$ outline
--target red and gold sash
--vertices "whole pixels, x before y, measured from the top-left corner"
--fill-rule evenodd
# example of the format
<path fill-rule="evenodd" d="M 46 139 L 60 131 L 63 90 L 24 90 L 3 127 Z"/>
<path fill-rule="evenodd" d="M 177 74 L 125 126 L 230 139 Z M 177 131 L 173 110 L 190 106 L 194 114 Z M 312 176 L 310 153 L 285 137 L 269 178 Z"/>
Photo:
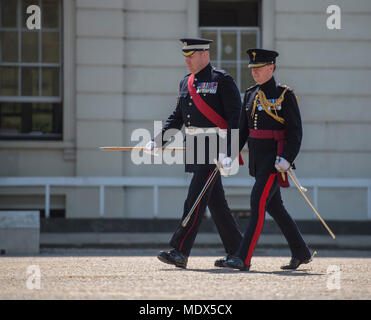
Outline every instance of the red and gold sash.
<path fill-rule="evenodd" d="M 210 121 L 214 124 L 221 129 L 227 129 L 228 125 L 227 121 L 223 118 L 208 105 L 201 97 L 197 92 L 195 87 L 193 86 L 194 78 L 194 74 L 189 75 L 188 84 L 188 90 L 198 110 Z M 244 162 L 240 152 L 239 157 L 239 163 L 241 166 L 244 165 Z"/>
<path fill-rule="evenodd" d="M 284 152 L 284 147 L 286 140 L 287 131 L 286 129 L 282 130 L 269 130 L 253 129 L 249 129 L 249 137 L 257 139 L 274 139 L 277 143 L 277 156 L 282 156 L 283 150 Z M 288 176 L 286 172 L 280 174 L 278 174 L 277 177 L 279 185 L 284 188 L 288 188 L 290 185 L 288 180 Z"/>

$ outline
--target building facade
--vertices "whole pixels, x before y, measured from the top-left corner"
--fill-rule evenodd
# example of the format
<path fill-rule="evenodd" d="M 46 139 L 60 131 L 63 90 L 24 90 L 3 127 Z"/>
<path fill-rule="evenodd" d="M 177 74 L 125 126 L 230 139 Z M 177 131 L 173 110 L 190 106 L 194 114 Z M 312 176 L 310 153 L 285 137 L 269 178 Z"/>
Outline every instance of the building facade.
<path fill-rule="evenodd" d="M 253 83 L 247 67 L 246 48 L 260 47 L 279 51 L 275 78 L 293 88 L 299 99 L 304 131 L 302 150 L 296 161 L 298 177 L 319 187 L 309 189 L 309 198 L 314 201 L 323 217 L 332 220 L 371 220 L 371 186 L 367 179 L 371 179 L 371 143 L 369 137 L 371 130 L 370 86 L 371 62 L 368 57 L 371 50 L 371 2 L 367 0 L 333 1 L 341 10 L 341 29 L 328 29 L 326 23 L 331 14 L 326 12 L 328 4 L 321 0 L 309 1 L 299 0 L 209 0 L 63 0 L 8 1 L 0 0 L 0 108 L 0 177 L 58 177 L 79 178 L 102 177 L 110 178 L 125 177 L 148 179 L 147 185 L 105 186 L 104 218 L 151 218 L 155 213 L 158 218 L 180 218 L 186 193 L 188 177 L 182 165 L 134 165 L 129 152 L 102 152 L 99 146 L 125 146 L 138 144 L 131 137 L 136 128 L 144 128 L 153 133 L 154 120 L 165 120 L 175 106 L 179 82 L 187 72 L 181 52 L 180 38 L 201 36 L 215 39 L 210 55 L 213 64 L 230 72 L 242 92 Z M 98 218 L 102 210 L 99 189 L 86 185 L 50 186 L 50 216 L 72 218 Z M 45 209 L 45 187 L 7 185 L 3 178 L 0 188 L 0 210 Z M 226 188 L 227 197 L 233 210 L 248 211 L 250 188 L 232 184 L 238 178 L 249 182 L 248 168 L 243 166 L 236 177 L 228 178 L 231 186 Z M 296 189 L 283 190 L 288 209 L 296 219 L 310 220 L 317 218 Z M 25 24 L 28 6 L 34 4 L 41 8 L 41 30 L 29 30 Z M 178 184 L 153 189 L 151 177 L 166 181 L 177 177 Z"/>

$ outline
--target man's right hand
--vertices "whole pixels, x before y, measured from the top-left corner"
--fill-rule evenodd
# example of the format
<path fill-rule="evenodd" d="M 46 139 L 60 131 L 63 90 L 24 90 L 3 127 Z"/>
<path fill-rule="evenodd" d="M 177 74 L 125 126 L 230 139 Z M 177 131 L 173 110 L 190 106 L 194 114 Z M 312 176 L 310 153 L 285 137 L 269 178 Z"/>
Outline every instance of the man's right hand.
<path fill-rule="evenodd" d="M 289 162 L 285 159 L 281 157 L 279 157 L 275 162 L 275 168 L 278 170 L 276 171 L 282 172 L 280 173 L 287 172 L 290 168 L 291 166 Z"/>

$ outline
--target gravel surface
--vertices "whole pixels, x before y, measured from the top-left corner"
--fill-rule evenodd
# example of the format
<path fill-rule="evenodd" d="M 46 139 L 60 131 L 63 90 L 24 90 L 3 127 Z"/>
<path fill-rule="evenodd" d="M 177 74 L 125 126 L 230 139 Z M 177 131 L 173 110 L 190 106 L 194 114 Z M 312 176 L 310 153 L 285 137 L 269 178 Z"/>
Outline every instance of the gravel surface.
<path fill-rule="evenodd" d="M 271 249 L 257 250 L 252 260 L 252 266 L 249 272 L 214 267 L 214 260 L 224 255 L 221 249 L 194 249 L 188 263 L 188 268 L 184 270 L 160 262 L 156 257 L 158 249 L 117 250 L 69 249 L 49 249 L 36 256 L 0 256 L 0 299 L 163 299 L 167 300 L 190 299 L 209 299 L 213 300 L 232 299 L 297 299 L 301 300 L 310 299 L 371 299 L 371 251 L 320 251 L 310 264 L 300 266 L 297 271 L 284 271 L 279 268 L 290 260 L 289 252 L 285 250 Z"/>

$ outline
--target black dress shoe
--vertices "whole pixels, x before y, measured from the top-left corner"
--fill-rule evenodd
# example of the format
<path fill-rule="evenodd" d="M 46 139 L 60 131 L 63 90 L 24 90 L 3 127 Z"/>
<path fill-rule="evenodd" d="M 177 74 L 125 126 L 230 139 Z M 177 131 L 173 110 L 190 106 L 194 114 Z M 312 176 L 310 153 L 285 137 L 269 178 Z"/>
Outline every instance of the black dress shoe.
<path fill-rule="evenodd" d="M 312 261 L 312 258 L 306 259 L 301 259 L 295 258 L 293 257 L 290 261 L 288 265 L 285 265 L 281 266 L 281 269 L 286 270 L 295 270 L 302 264 L 306 264 Z"/>
<path fill-rule="evenodd" d="M 224 267 L 230 267 L 228 268 L 238 269 L 241 271 L 248 271 L 250 267 L 250 264 L 249 266 L 245 265 L 243 261 L 239 257 L 233 256 L 231 256 L 228 260 L 224 262 Z"/>
<path fill-rule="evenodd" d="M 214 264 L 215 267 L 225 267 L 224 263 L 233 256 L 229 254 L 228 254 L 222 258 L 216 260 Z"/>
<path fill-rule="evenodd" d="M 171 249 L 173 250 L 165 251 L 160 251 L 160 252 L 157 257 L 160 261 L 165 263 L 174 265 L 177 267 L 183 268 L 185 269 L 187 265 L 188 257 L 187 257 L 175 249 Z"/>

